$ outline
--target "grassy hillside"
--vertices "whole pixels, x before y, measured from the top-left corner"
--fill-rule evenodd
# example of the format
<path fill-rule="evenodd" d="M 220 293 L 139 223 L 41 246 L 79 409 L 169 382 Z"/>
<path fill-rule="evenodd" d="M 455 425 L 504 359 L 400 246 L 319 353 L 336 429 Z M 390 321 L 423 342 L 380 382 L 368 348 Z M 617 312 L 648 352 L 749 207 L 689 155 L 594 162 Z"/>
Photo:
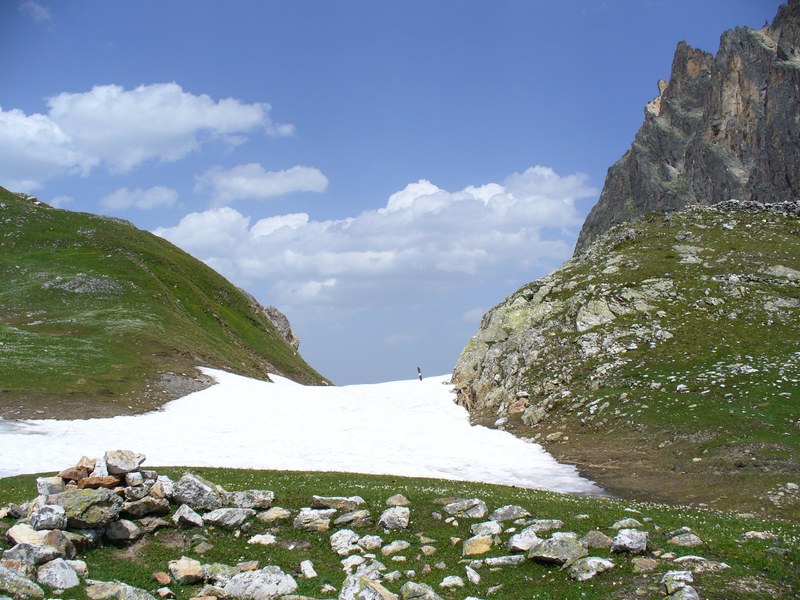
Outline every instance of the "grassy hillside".
<path fill-rule="evenodd" d="M 585 473 L 612 491 L 630 497 L 699 504 L 800 518 L 800 425 L 800 225 L 796 215 L 777 214 L 756 206 L 739 205 L 737 211 L 720 208 L 695 209 L 669 214 L 652 214 L 612 230 L 589 250 L 550 275 L 521 288 L 485 316 L 479 333 L 468 344 L 456 370 L 461 402 L 470 407 L 476 420 L 492 424 L 504 416 L 499 426 L 540 441 L 561 460 L 577 463 Z"/>
<path fill-rule="evenodd" d="M 279 334 L 270 320 L 252 304 L 251 299 L 213 270 L 166 241 L 120 220 L 56 209 L 0 188 L 0 416 L 8 418 L 38 415 L 69 417 L 130 413 L 151 409 L 178 395 L 202 385 L 194 366 L 213 366 L 261 379 L 273 371 L 305 383 L 323 383 L 327 380 L 313 370 Z"/>

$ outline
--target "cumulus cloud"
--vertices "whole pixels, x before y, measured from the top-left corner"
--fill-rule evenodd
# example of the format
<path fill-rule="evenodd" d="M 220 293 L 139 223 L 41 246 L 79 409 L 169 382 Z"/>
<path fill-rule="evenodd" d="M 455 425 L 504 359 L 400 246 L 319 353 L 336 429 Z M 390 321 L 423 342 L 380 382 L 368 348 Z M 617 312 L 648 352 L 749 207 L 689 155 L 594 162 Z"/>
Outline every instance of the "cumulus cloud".
<path fill-rule="evenodd" d="M 535 267 L 559 262 L 569 255 L 572 238 L 581 221 L 574 200 L 595 195 L 597 191 L 588 185 L 586 175 L 576 174 L 562 177 L 549 168 L 538 166 L 511 175 L 503 183 L 490 183 L 449 192 L 424 179 L 411 184 L 389 197 L 384 207 L 344 219 L 316 221 L 304 213 L 281 215 L 255 221 L 229 206 L 186 215 L 176 226 L 155 231 L 213 266 L 238 283 L 268 289 L 271 302 L 282 305 L 303 306 L 334 305 L 340 307 L 354 301 L 381 306 L 407 302 L 440 286 L 449 286 L 532 271 Z"/>
<path fill-rule="evenodd" d="M 157 208 L 173 206 L 178 196 L 176 191 L 172 189 L 160 186 L 155 186 L 148 189 L 144 189 L 138 188 L 134 190 L 130 190 L 127 188 L 121 188 L 104 197 L 100 202 L 103 207 L 113 210 L 125 210 L 130 208 L 134 208 L 142 210 L 151 210 Z"/>
<path fill-rule="evenodd" d="M 81 93 L 61 93 L 47 100 L 48 114 L 26 114 L 19 110 L 0 111 L 0 180 L 25 191 L 40 187 L 45 180 L 57 174 L 72 173 L 87 174 L 100 164 L 115 172 L 127 172 L 146 161 L 177 161 L 213 139 L 229 145 L 241 143 L 247 134 L 259 131 L 274 137 L 293 135 L 293 125 L 273 123 L 269 115 L 271 108 L 267 103 L 245 103 L 233 98 L 215 100 L 207 95 L 197 95 L 184 91 L 177 83 L 160 83 L 140 86 L 129 91 L 118 85 L 101 85 Z"/>
<path fill-rule="evenodd" d="M 198 192 L 210 187 L 213 203 L 218 206 L 225 205 L 237 200 L 250 199 L 264 199 L 301 191 L 322 192 L 327 188 L 328 180 L 322 172 L 315 168 L 303 166 L 296 166 L 282 171 L 266 171 L 258 162 L 236 166 L 227 170 L 218 167 L 210 170 L 198 177 L 197 186 Z"/>

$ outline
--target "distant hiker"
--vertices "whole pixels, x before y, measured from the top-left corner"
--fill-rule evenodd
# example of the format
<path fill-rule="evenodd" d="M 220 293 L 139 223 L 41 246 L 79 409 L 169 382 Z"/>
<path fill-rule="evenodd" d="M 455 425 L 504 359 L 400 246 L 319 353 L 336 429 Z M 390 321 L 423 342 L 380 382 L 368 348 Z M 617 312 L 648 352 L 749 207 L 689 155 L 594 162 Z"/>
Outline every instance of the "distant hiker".
<path fill-rule="evenodd" d="M 417 367 L 418 375 L 420 381 L 424 380 L 423 379 L 421 369 L 420 367 Z"/>

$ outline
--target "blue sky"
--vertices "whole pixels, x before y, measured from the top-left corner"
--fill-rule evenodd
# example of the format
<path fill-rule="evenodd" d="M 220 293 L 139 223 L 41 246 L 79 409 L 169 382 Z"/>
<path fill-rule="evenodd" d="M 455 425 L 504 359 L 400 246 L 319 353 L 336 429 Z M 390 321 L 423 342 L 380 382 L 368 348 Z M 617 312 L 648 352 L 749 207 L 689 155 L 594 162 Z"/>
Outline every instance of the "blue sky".
<path fill-rule="evenodd" d="M 657 94 L 656 80 L 667 77 L 678 40 L 715 53 L 722 32 L 738 25 L 757 28 L 773 18 L 780 2 L 763 0 L 427 1 L 91 1 L 5 0 L 0 6 L 0 186 L 31 193 L 62 208 L 119 216 L 168 238 L 268 304 L 284 310 L 301 339 L 301 353 L 315 368 L 339 384 L 412 378 L 418 365 L 428 375 L 449 373 L 482 314 L 518 287 L 554 269 L 570 256 L 580 225 L 600 193 L 607 168 L 626 151 L 642 121 L 644 104 Z"/>

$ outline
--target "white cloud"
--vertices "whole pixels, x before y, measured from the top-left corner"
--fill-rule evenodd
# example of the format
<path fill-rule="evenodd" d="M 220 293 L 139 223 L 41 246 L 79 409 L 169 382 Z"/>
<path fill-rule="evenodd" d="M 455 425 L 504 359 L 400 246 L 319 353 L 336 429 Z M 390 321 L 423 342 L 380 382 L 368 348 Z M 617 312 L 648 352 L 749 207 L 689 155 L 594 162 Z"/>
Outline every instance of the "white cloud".
<path fill-rule="evenodd" d="M 322 192 L 327 188 L 328 180 L 318 169 L 304 166 L 296 166 L 282 171 L 266 171 L 259 163 L 250 163 L 224 170 L 218 167 L 207 171 L 198 178 L 197 187 L 198 191 L 210 188 L 213 203 L 218 206 L 225 205 L 236 200 L 249 199 L 264 199 L 301 191 Z"/>
<path fill-rule="evenodd" d="M 207 95 L 197 95 L 186 92 L 175 82 L 139 86 L 129 91 L 118 85 L 95 86 L 88 92 L 59 94 L 47 99 L 48 113 L 28 115 L 19 110 L 0 111 L 0 183 L 22 191 L 37 189 L 47 179 L 60 174 L 81 172 L 84 176 L 100 164 L 116 172 L 127 172 L 146 161 L 157 160 L 169 162 L 179 160 L 213 139 L 232 146 L 246 140 L 245 135 L 259 131 L 274 137 L 293 135 L 293 125 L 273 123 L 269 117 L 270 105 L 265 103 L 244 103 L 232 98 L 215 100 Z"/>
<path fill-rule="evenodd" d="M 104 197 L 100 202 L 103 207 L 113 210 L 123 210 L 131 208 L 136 208 L 142 210 L 151 210 L 156 208 L 173 206 L 179 194 L 173 189 L 160 186 L 155 186 L 148 189 L 144 189 L 138 188 L 134 190 L 130 190 L 127 188 L 121 188 Z"/>
<path fill-rule="evenodd" d="M 19 8 L 20 12 L 31 18 L 38 23 L 50 23 L 52 20 L 52 14 L 49 8 L 34 0 L 24 0 L 20 3 Z"/>
<path fill-rule="evenodd" d="M 55 208 L 64 208 L 74 203 L 74 198 L 64 195 L 59 195 L 54 197 L 47 202 L 50 205 Z"/>
<path fill-rule="evenodd" d="M 314 221 L 305 213 L 274 216 L 252 223 L 250 218 L 230 207 L 186 215 L 176 226 L 154 231 L 210 264 L 241 285 L 259 286 L 274 304 L 306 307 L 328 305 L 343 309 L 352 304 L 386 306 L 416 302 L 440 289 L 495 279 L 500 281 L 533 271 L 537 267 L 554 265 L 569 255 L 575 232 L 581 221 L 573 201 L 598 193 L 586 183 L 586 175 L 578 174 L 562 177 L 551 169 L 538 166 L 510 176 L 504 183 L 491 183 L 450 193 L 423 179 L 390 196 L 385 207 L 340 220 Z"/>

